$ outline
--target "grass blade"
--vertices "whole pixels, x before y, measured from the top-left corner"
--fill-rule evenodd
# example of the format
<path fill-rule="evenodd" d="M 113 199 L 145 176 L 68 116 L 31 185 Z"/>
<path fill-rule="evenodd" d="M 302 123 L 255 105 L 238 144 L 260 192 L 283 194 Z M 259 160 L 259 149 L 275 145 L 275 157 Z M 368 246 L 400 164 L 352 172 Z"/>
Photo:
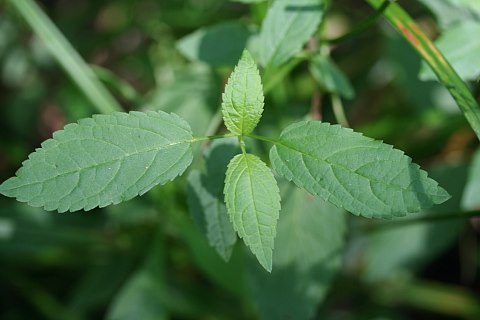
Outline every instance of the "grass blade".
<path fill-rule="evenodd" d="M 443 55 L 428 37 L 421 30 L 412 18 L 397 4 L 392 2 L 384 11 L 384 16 L 392 25 L 414 48 L 431 68 L 437 76 L 440 82 L 448 89 L 479 139 L 480 139 L 480 107 L 467 86 Z M 382 8 L 384 0 L 368 0 L 366 1 L 376 9 Z"/>
<path fill-rule="evenodd" d="M 92 70 L 49 18 L 33 0 L 23 0 L 19 1 L 15 0 L 8 3 L 18 11 L 18 12 L 30 26 L 36 34 L 43 42 L 57 61 L 95 107 L 98 112 L 103 113 L 108 113 L 123 110 L 110 93 L 96 77 Z"/>

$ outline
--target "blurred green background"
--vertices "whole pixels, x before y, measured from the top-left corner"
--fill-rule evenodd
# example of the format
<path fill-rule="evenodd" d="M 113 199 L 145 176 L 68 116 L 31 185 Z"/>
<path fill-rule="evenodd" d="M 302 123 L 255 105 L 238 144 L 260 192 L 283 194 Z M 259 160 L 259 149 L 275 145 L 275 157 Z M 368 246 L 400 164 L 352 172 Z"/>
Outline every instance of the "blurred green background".
<path fill-rule="evenodd" d="M 424 167 L 453 197 L 449 202 L 412 218 L 393 222 L 375 221 L 348 215 L 309 196 L 281 181 L 283 200 L 272 275 L 264 273 L 241 243 L 236 243 L 230 263 L 223 262 L 189 215 L 186 175 L 129 202 L 93 211 L 61 214 L 43 211 L 1 196 L 0 205 L 0 319 L 355 319 L 480 319 L 479 220 L 462 218 L 460 214 L 480 209 L 480 156 L 474 157 L 479 142 L 445 88 L 438 83 L 410 46 L 381 18 L 365 32 L 330 47 L 332 59 L 350 80 L 356 96 L 343 101 L 347 117 L 353 129 L 398 147 Z M 224 84 L 245 45 L 254 48 L 255 39 L 268 8 L 269 1 L 249 4 L 224 0 L 127 0 L 105 1 L 81 0 L 43 0 L 38 3 L 124 110 L 162 110 L 179 114 L 189 122 L 196 136 L 223 131 L 217 112 Z M 64 125 L 99 112 L 88 92 L 79 88 L 38 35 L 38 30 L 26 23 L 24 14 L 11 1 L 0 1 L 0 182 L 13 175 L 30 153 Z M 480 96 L 480 8 L 477 1 L 459 0 L 399 1 L 430 37 L 437 39 L 478 100 Z M 275 83 L 266 96 L 266 108 L 257 132 L 275 136 L 289 123 L 308 117 L 336 123 L 328 96 L 318 86 L 307 62 L 302 61 Z M 342 35 L 373 13 L 372 8 L 360 0 L 333 1 L 322 34 L 316 34 L 316 42 Z M 200 155 L 209 146 L 201 145 L 192 169 L 204 170 L 207 165 Z M 252 148 L 266 160 L 269 146 L 252 142 Z M 294 235 L 293 225 L 303 229 Z"/>

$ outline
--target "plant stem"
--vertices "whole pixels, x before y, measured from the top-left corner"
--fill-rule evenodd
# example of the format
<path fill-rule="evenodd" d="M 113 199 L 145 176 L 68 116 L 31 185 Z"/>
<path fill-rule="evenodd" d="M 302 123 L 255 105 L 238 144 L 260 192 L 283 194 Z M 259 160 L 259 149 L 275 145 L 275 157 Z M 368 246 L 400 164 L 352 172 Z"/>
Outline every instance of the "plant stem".
<path fill-rule="evenodd" d="M 395 221 L 380 223 L 372 227 L 371 231 L 375 232 L 376 231 L 382 230 L 414 224 L 421 223 L 439 222 L 444 221 L 460 219 L 468 219 L 474 217 L 480 217 L 480 211 L 469 211 L 467 212 L 458 212 L 443 214 L 427 215 L 422 217 Z"/>
<path fill-rule="evenodd" d="M 199 142 L 204 141 L 225 138 L 231 137 L 238 136 L 232 133 L 228 133 L 226 134 L 213 135 L 196 137 L 189 141 L 193 143 L 195 142 Z"/>
<path fill-rule="evenodd" d="M 109 92 L 97 78 L 89 66 L 78 53 L 38 5 L 32 0 L 13 0 L 8 3 L 15 8 L 18 12 L 31 27 L 38 37 L 41 39 L 52 55 L 63 68 L 64 70 L 78 86 L 84 94 L 96 108 L 99 113 L 110 113 L 114 111 L 121 111 L 122 109 L 118 103 Z"/>
<path fill-rule="evenodd" d="M 467 86 L 438 49 L 433 43 L 421 30 L 415 22 L 398 4 L 392 3 L 384 11 L 384 16 L 392 25 L 414 48 L 431 68 L 437 76 L 440 82 L 448 89 L 479 139 L 480 139 L 480 107 Z M 383 0 L 366 0 L 371 6 L 377 9 L 383 4 Z"/>
<path fill-rule="evenodd" d="M 349 128 L 350 126 L 345 114 L 342 101 L 338 94 L 334 93 L 330 94 L 332 106 L 333 111 L 336 119 L 339 124 L 344 127 Z"/>

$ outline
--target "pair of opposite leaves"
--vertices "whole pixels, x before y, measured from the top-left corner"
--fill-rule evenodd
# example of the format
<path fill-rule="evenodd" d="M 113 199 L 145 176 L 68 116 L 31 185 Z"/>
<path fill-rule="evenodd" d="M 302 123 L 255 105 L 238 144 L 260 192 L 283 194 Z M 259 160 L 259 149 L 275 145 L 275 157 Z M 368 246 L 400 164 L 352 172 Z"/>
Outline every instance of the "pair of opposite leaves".
<path fill-rule="evenodd" d="M 193 137 L 189 124 L 176 115 L 160 112 L 146 112 L 114 113 L 110 115 L 96 115 L 69 125 L 53 134 L 53 138 L 42 143 L 41 147 L 32 153 L 13 177 L 0 184 L 0 193 L 30 205 L 60 212 L 86 210 L 118 203 L 143 194 L 158 184 L 163 184 L 182 174 L 193 160 L 192 143 L 205 139 Z M 415 212 L 446 201 L 449 194 L 400 151 L 387 144 L 366 137 L 349 129 L 316 121 L 303 121 L 288 126 L 276 140 L 250 134 L 257 125 L 263 112 L 263 92 L 258 68 L 249 52 L 245 51 L 227 83 L 223 96 L 222 111 L 225 124 L 229 131 L 243 140 L 244 136 L 266 140 L 274 144 L 270 152 L 270 162 L 277 175 L 292 181 L 299 187 L 357 215 L 379 218 L 389 218 Z M 271 169 L 258 157 L 243 150 L 229 162 L 225 180 L 224 194 L 228 213 L 236 231 L 267 271 L 272 269 L 272 253 L 280 207 L 279 189 Z"/>

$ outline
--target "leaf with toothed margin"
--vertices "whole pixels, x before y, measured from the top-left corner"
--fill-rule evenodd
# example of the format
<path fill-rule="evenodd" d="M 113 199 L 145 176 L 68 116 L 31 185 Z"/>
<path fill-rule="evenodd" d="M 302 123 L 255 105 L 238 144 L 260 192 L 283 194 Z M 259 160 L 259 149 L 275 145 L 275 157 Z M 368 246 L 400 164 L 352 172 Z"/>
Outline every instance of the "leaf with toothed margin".
<path fill-rule="evenodd" d="M 262 86 L 259 71 L 252 57 L 248 51 L 244 50 L 243 54 L 234 70 L 230 76 L 224 92 L 222 96 L 222 108 L 223 118 L 226 126 L 229 131 L 235 134 L 240 135 L 251 133 L 258 123 L 261 117 L 263 111 L 264 99 Z"/>
<path fill-rule="evenodd" d="M 239 154 L 230 161 L 226 174 L 224 193 L 227 210 L 234 227 L 238 234 L 256 257 L 261 265 L 269 272 L 272 270 L 272 255 L 274 244 L 274 239 L 276 232 L 276 227 L 280 209 L 280 199 L 278 186 L 271 170 L 257 157 L 251 154 Z"/>
<path fill-rule="evenodd" d="M 177 115 L 163 112 L 133 112 L 129 113 L 114 113 L 110 115 L 98 115 L 78 121 L 78 124 L 69 124 L 62 130 L 54 133 L 53 138 L 42 143 L 42 147 L 33 152 L 14 176 L 0 185 L 0 193 L 36 207 L 43 207 L 47 210 L 69 211 L 86 210 L 118 203 L 143 194 L 155 186 L 171 180 L 183 173 L 192 161 L 191 143 L 193 138 L 189 125 Z"/>
<path fill-rule="evenodd" d="M 416 212 L 443 202 L 450 198 L 449 194 L 416 165 L 402 151 L 395 149 L 391 146 L 364 136 L 350 129 L 315 121 L 306 121 L 293 124 L 286 128 L 270 152 L 270 158 L 274 171 L 309 192 L 318 195 L 323 199 L 356 215 L 378 218 L 390 218 Z"/>

